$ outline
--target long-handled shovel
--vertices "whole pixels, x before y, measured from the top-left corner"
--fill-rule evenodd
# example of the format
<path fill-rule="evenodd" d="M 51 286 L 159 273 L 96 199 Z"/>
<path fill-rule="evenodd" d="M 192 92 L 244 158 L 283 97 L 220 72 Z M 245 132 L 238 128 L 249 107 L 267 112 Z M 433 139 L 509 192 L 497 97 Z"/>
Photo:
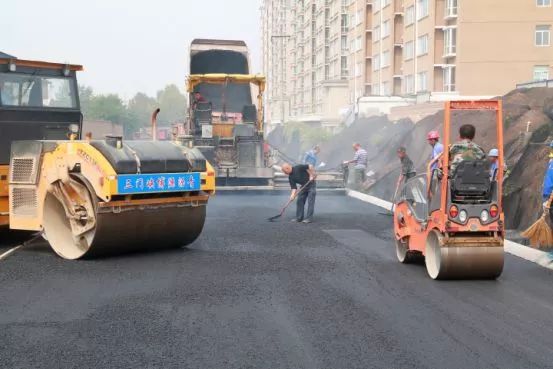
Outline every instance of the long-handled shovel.
<path fill-rule="evenodd" d="M 298 190 L 294 196 L 295 197 L 290 198 L 281 210 L 280 213 L 272 217 L 268 218 L 268 221 L 273 222 L 283 216 L 288 206 L 298 197 L 300 193 L 302 193 L 307 186 L 313 181 L 310 180 Z"/>

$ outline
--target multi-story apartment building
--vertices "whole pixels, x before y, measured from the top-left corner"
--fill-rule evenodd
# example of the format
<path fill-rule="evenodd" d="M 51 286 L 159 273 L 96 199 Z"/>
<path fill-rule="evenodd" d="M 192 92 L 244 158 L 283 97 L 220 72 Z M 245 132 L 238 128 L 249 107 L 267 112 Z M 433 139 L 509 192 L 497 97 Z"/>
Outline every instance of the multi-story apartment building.
<path fill-rule="evenodd" d="M 269 125 L 289 121 L 299 121 L 321 123 L 322 125 L 335 126 L 340 122 L 340 110 L 347 109 L 349 103 L 348 90 L 348 78 L 349 72 L 348 13 L 347 0 L 264 0 L 261 10 L 262 14 L 263 70 L 267 77 L 267 117 Z"/>
<path fill-rule="evenodd" d="M 349 85 L 349 100 L 352 105 L 361 97 L 371 95 L 372 91 L 372 69 L 372 52 L 373 48 L 372 37 L 372 0 L 349 0 L 348 8 L 349 18 L 348 22 L 349 54 L 349 68 L 350 72 Z"/>
<path fill-rule="evenodd" d="M 553 25 L 553 0 L 264 0 L 263 17 L 264 70 L 268 77 L 268 104 L 272 121 L 318 121 L 334 124 L 340 119 L 340 111 L 346 110 L 367 96 L 420 96 L 441 99 L 462 96 L 491 96 L 503 94 L 514 88 L 515 84 L 540 79 L 553 78 L 553 51 L 551 32 Z"/>
<path fill-rule="evenodd" d="M 262 25 L 262 60 L 263 70 L 268 82 L 265 97 L 266 106 L 265 113 L 266 120 L 275 124 L 283 123 L 289 120 L 290 114 L 290 91 L 289 87 L 291 66 L 290 65 L 289 54 L 290 22 L 290 0 L 273 0 L 269 1 L 265 1 L 261 9 Z"/>
<path fill-rule="evenodd" d="M 410 95 L 424 93 L 447 94 L 468 96 L 499 95 L 513 89 L 516 83 L 553 76 L 553 48 L 551 44 L 551 28 L 553 24 L 553 8 L 550 0 L 374 0 L 373 13 L 373 54 L 372 93 L 376 95 Z"/>

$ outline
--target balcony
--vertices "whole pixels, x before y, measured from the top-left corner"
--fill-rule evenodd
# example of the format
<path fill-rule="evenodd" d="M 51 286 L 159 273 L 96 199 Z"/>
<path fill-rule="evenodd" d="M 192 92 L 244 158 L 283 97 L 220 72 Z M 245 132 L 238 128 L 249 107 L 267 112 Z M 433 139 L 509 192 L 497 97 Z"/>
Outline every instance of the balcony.
<path fill-rule="evenodd" d="M 394 15 L 397 16 L 403 16 L 405 9 L 404 11 L 403 1 L 401 0 L 394 0 Z"/>

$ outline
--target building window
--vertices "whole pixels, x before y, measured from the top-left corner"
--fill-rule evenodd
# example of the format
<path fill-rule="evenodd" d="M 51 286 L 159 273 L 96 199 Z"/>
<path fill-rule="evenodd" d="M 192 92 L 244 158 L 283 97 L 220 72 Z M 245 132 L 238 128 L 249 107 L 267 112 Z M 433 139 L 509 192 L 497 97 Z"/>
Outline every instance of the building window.
<path fill-rule="evenodd" d="M 374 0 L 374 8 L 373 12 L 375 13 L 379 11 L 381 8 L 381 0 Z"/>
<path fill-rule="evenodd" d="M 380 95 L 380 84 L 376 83 L 378 84 L 374 84 L 372 90 L 373 90 L 372 93 L 374 95 Z"/>
<path fill-rule="evenodd" d="M 455 67 L 451 66 L 452 67 L 447 67 L 443 69 L 443 76 L 444 86 L 443 88 L 444 92 L 454 92 L 456 87 L 455 84 Z"/>
<path fill-rule="evenodd" d="M 533 77 L 534 81 L 540 81 L 549 80 L 549 66 L 545 65 L 540 65 L 542 66 L 534 66 L 533 73 Z"/>
<path fill-rule="evenodd" d="M 551 0 L 537 0 L 536 5 L 539 7 L 551 7 Z"/>
<path fill-rule="evenodd" d="M 457 31 L 456 28 L 448 28 L 444 29 L 444 56 L 454 56 L 456 53 L 456 35 Z"/>
<path fill-rule="evenodd" d="M 375 42 L 379 40 L 380 40 L 381 36 L 380 38 L 381 31 L 380 33 L 380 26 L 375 26 L 373 32 Z"/>
<path fill-rule="evenodd" d="M 381 82 L 380 95 L 383 96 L 387 96 L 391 95 L 390 84 L 389 82 L 383 82 L 382 84 Z"/>
<path fill-rule="evenodd" d="M 429 15 L 429 5 L 428 0 L 417 0 L 417 20 L 420 20 L 425 17 Z"/>
<path fill-rule="evenodd" d="M 414 23 L 415 19 L 415 15 L 414 6 L 410 6 L 406 9 L 405 16 L 405 26 L 408 26 Z"/>
<path fill-rule="evenodd" d="M 391 4 L 391 0 L 381 0 L 382 8 L 383 8 Z"/>
<path fill-rule="evenodd" d="M 535 45 L 538 46 L 550 46 L 550 30 L 551 26 L 549 25 L 538 25 L 537 27 L 536 25 L 535 38 Z"/>
<path fill-rule="evenodd" d="M 386 38 L 386 37 L 390 36 L 390 22 L 391 21 L 387 20 L 382 23 L 381 36 L 382 38 Z"/>
<path fill-rule="evenodd" d="M 428 90 L 427 72 L 421 72 L 417 74 L 417 92 L 426 91 Z"/>
<path fill-rule="evenodd" d="M 417 38 L 417 53 L 416 51 L 417 56 L 421 56 L 427 54 L 428 54 L 428 42 L 429 38 L 427 34 Z"/>
<path fill-rule="evenodd" d="M 382 54 L 381 62 L 381 66 L 382 68 L 389 67 L 390 65 L 390 52 L 388 51 L 384 51 Z"/>
<path fill-rule="evenodd" d="M 361 77 L 362 75 L 363 63 L 357 63 L 355 66 L 355 77 Z"/>
<path fill-rule="evenodd" d="M 457 4 L 458 0 L 447 0 L 446 7 L 446 15 L 445 13 L 446 18 L 452 17 L 456 17 L 458 15 L 457 8 Z"/>
<path fill-rule="evenodd" d="M 348 15 L 346 14 L 342 14 L 341 21 L 341 32 L 343 33 L 347 33 L 349 28 L 348 25 Z"/>
<path fill-rule="evenodd" d="M 356 25 L 358 26 L 362 24 L 364 19 L 364 15 L 363 11 L 358 11 L 356 14 Z"/>
<path fill-rule="evenodd" d="M 373 56 L 373 71 L 378 71 L 380 68 L 380 56 L 381 55 L 377 54 Z"/>
<path fill-rule="evenodd" d="M 405 94 L 413 94 L 415 93 L 414 82 L 414 76 L 412 75 L 407 75 L 404 77 L 405 89 Z"/>
<path fill-rule="evenodd" d="M 347 36 L 341 36 L 341 48 L 342 52 L 344 52 L 348 50 L 347 40 Z"/>
<path fill-rule="evenodd" d="M 348 63 L 347 56 L 342 56 L 341 59 L 341 78 L 343 79 L 348 76 Z"/>
<path fill-rule="evenodd" d="M 414 43 L 413 41 L 409 41 L 405 43 L 403 51 L 404 55 L 404 59 L 407 60 L 405 61 L 413 59 L 414 55 Z"/>
<path fill-rule="evenodd" d="M 356 38 L 355 43 L 355 49 L 353 49 L 357 52 L 362 50 L 362 37 L 360 36 Z"/>

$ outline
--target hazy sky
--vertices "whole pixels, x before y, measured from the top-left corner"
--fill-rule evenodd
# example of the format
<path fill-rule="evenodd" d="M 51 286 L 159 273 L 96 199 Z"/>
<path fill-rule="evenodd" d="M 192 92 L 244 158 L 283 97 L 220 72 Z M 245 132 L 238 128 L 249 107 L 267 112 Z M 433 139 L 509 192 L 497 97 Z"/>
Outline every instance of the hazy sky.
<path fill-rule="evenodd" d="M 140 90 L 152 95 L 167 84 L 175 82 L 183 91 L 186 76 L 189 44 L 193 38 L 223 38 L 244 40 L 249 44 L 254 73 L 260 71 L 260 0 L 37 0 L 2 0 L 0 10 L 0 50 L 20 58 L 81 64 L 86 68 L 78 77 L 81 84 L 92 86 L 96 92 L 115 92 L 128 99 Z"/>

